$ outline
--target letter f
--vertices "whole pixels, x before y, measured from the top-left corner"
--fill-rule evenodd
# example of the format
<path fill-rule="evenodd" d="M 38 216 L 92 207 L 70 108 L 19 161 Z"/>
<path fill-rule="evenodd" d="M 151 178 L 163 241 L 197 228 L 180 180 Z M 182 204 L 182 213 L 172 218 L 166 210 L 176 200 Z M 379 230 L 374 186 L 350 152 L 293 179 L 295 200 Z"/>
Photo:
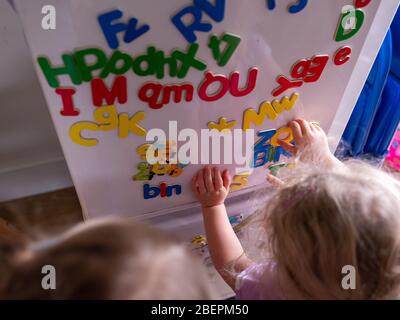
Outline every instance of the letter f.
<path fill-rule="evenodd" d="M 98 20 L 110 48 L 115 49 L 119 48 L 119 42 L 117 36 L 118 33 L 125 31 L 124 42 L 129 43 L 133 41 L 145 33 L 150 30 L 150 26 L 146 24 L 136 29 L 138 20 L 135 18 L 130 19 L 127 25 L 123 23 L 118 23 L 112 24 L 113 21 L 119 19 L 123 16 L 123 12 L 119 10 L 114 10 L 98 16 Z"/>

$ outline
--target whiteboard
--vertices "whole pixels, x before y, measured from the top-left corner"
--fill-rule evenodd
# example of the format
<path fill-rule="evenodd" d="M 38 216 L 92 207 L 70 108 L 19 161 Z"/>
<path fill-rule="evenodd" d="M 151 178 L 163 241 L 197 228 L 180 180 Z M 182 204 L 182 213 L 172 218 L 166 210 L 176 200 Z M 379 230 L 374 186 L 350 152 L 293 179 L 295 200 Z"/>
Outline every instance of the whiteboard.
<path fill-rule="evenodd" d="M 364 20 L 358 32 L 347 40 L 335 41 L 343 7 L 356 4 L 360 1 L 346 0 L 273 1 L 257 0 L 237 0 L 217 1 L 217 7 L 213 8 L 213 1 L 171 0 L 167 1 L 147 0 L 87 0 L 83 1 L 65 0 L 44 0 L 26 1 L 16 0 L 15 4 L 22 21 L 31 50 L 36 70 L 85 215 L 90 218 L 116 215 L 130 217 L 148 217 L 192 206 L 195 200 L 190 189 L 190 180 L 203 164 L 189 164 L 178 177 L 156 175 L 149 181 L 136 181 L 132 179 L 141 160 L 135 149 L 146 142 L 145 137 L 130 133 L 124 138 L 119 137 L 119 129 L 90 131 L 85 130 L 84 137 L 98 140 L 95 146 L 82 146 L 71 140 L 70 128 L 80 122 L 95 122 L 94 112 L 100 108 L 93 105 L 91 81 L 74 84 L 68 76 L 59 77 L 59 88 L 74 90 L 73 98 L 74 110 L 79 110 L 79 115 L 62 116 L 63 104 L 60 94 L 50 84 L 38 62 L 38 58 L 46 59 L 54 66 L 62 65 L 62 54 L 71 56 L 87 48 L 101 50 L 109 59 L 117 50 L 134 58 L 144 55 L 150 46 L 163 51 L 168 58 L 175 50 L 185 53 L 193 43 L 200 45 L 194 57 L 206 65 L 205 71 L 191 67 L 181 79 L 166 72 L 160 80 L 154 74 L 141 76 L 130 69 L 122 74 L 127 83 L 127 102 L 114 104 L 116 113 L 132 116 L 142 111 L 145 116 L 139 123 L 145 129 L 160 128 L 167 132 L 169 121 L 177 121 L 178 129 L 191 128 L 197 130 L 206 129 L 209 122 L 217 122 L 222 117 L 235 122 L 237 129 L 243 128 L 244 111 L 252 108 L 257 112 L 262 103 L 298 94 L 298 98 L 292 110 L 284 110 L 273 119 L 266 117 L 260 125 L 252 125 L 256 132 L 284 127 L 290 120 L 299 117 L 318 122 L 329 133 L 332 150 L 336 147 L 397 8 L 400 0 L 372 1 L 362 8 Z M 244 86 L 246 77 L 252 68 L 258 69 L 255 87 L 248 95 L 234 96 L 229 91 L 217 101 L 205 101 L 198 93 L 207 72 L 229 78 L 236 71 L 240 76 L 240 87 Z M 147 83 L 166 85 L 191 84 L 194 90 L 192 101 L 170 102 L 157 109 L 152 108 L 138 96 L 140 91 Z M 274 97 L 280 76 L 290 79 L 296 62 L 313 63 L 316 56 L 327 62 L 317 80 L 298 77 L 299 86 L 289 89 Z M 137 18 L 137 27 L 149 26 L 140 36 L 118 32 L 116 36 L 118 48 L 106 38 L 98 18 L 112 12 L 122 12 L 122 17 L 114 19 L 110 24 L 132 24 Z M 201 13 L 201 22 L 212 28 L 207 31 L 195 31 L 195 42 L 182 33 L 172 19 L 184 11 Z M 241 40 L 227 64 L 222 66 L 208 45 L 211 37 L 221 40 L 226 33 Z M 168 185 L 179 185 L 182 193 L 144 199 L 144 185 L 158 188 L 163 181 Z M 250 192 L 264 182 L 264 166 L 254 170 L 245 187 L 229 196 Z M 56 29 L 44 30 L 42 26 L 44 15 L 40 9 L 50 3 L 56 10 Z M 351 48 L 350 60 L 344 55 L 334 63 L 338 49 Z M 103 81 L 110 89 L 117 76 L 111 73 Z M 235 165 L 222 165 L 235 175 Z M 188 25 L 193 17 L 189 15 L 180 21 Z M 98 77 L 104 69 L 92 71 L 92 78 Z M 297 75 L 303 71 L 298 64 Z"/>

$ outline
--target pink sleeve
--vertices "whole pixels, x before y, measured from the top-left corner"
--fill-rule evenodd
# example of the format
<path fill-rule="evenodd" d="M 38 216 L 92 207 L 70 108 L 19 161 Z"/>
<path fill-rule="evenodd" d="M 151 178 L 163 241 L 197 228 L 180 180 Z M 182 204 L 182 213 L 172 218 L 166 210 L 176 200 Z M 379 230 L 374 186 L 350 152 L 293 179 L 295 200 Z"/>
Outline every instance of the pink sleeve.
<path fill-rule="evenodd" d="M 274 275 L 275 264 L 272 262 L 268 262 L 263 264 L 255 264 L 249 267 L 243 271 L 237 276 L 236 281 L 235 289 L 236 293 L 236 299 L 241 300 L 281 300 L 282 297 L 276 284 L 276 278 Z"/>

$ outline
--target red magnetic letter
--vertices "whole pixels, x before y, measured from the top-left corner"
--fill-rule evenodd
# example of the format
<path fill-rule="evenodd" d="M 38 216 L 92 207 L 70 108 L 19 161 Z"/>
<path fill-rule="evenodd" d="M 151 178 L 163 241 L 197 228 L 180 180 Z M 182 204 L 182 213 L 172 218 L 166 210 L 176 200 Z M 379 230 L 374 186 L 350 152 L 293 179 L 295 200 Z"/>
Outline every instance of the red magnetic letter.
<path fill-rule="evenodd" d="M 74 108 L 73 97 L 71 97 L 75 94 L 76 90 L 73 88 L 59 88 L 55 90 L 56 94 L 60 95 L 62 100 L 63 105 L 63 109 L 60 112 L 61 115 L 66 116 L 76 116 L 80 114 L 79 110 L 78 110 Z"/>
<path fill-rule="evenodd" d="M 205 78 L 200 86 L 198 90 L 198 94 L 201 100 L 212 102 L 220 99 L 225 95 L 228 90 L 230 86 L 230 84 L 229 80 L 226 76 L 222 75 L 215 75 L 210 72 L 205 73 Z M 211 84 L 219 82 L 219 89 L 213 93 L 211 94 L 207 92 L 207 90 Z"/>
<path fill-rule="evenodd" d="M 106 100 L 107 105 L 114 105 L 116 98 L 121 105 L 127 102 L 127 81 L 126 77 L 122 76 L 117 76 L 114 81 L 111 90 L 109 90 L 103 80 L 104 79 L 97 78 L 92 80 L 91 83 L 92 96 L 93 104 L 98 107 L 102 106 L 104 100 Z"/>
<path fill-rule="evenodd" d="M 355 3 L 355 7 L 358 8 L 362 8 L 367 6 L 372 1 L 370 0 L 356 0 Z"/>
<path fill-rule="evenodd" d="M 239 89 L 239 79 L 240 75 L 237 71 L 232 74 L 230 80 L 230 93 L 235 97 L 240 97 L 245 96 L 249 94 L 255 89 L 258 72 L 258 68 L 251 68 L 249 72 L 246 87 L 247 88 Z"/>
<path fill-rule="evenodd" d="M 338 50 L 335 54 L 334 59 L 334 64 L 338 66 L 344 64 L 350 60 L 350 55 L 352 51 L 352 49 L 348 46 L 346 46 L 339 49 Z"/>

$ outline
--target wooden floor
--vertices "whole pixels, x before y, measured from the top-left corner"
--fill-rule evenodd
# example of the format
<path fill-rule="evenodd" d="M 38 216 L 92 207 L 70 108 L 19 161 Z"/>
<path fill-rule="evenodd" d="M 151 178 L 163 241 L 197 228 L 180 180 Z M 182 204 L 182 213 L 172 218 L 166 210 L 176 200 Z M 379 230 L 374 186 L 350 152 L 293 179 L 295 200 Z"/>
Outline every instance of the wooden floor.
<path fill-rule="evenodd" d="M 81 208 L 74 188 L 69 188 L 11 201 L 0 203 L 0 219 L 5 220 L 7 225 L 10 224 L 18 229 L 31 235 L 58 232 L 64 230 L 77 223 L 83 221 Z M 3 226 L 6 224 L 3 222 Z"/>

